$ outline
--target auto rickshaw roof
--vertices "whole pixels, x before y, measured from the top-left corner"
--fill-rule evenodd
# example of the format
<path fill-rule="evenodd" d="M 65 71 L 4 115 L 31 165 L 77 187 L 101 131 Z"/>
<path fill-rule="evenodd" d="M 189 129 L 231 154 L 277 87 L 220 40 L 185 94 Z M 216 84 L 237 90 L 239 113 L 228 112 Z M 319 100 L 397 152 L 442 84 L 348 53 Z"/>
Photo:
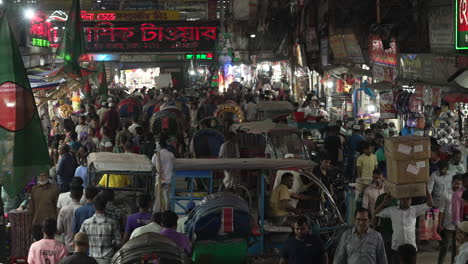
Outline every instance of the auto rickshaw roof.
<path fill-rule="evenodd" d="M 105 172 L 109 171 L 116 172 L 146 172 L 153 173 L 153 165 L 148 157 L 144 155 L 129 153 L 120 153 L 100 152 L 95 153 L 90 153 L 88 157 L 88 166 L 93 166 L 96 172 Z"/>
<path fill-rule="evenodd" d="M 238 169 L 247 170 L 257 170 L 261 169 L 272 170 L 285 169 L 289 168 L 306 169 L 312 168 L 318 164 L 309 160 L 281 159 L 269 159 L 259 158 L 239 159 L 235 159 L 176 159 L 175 162 L 174 167 L 176 171 L 185 171 L 218 170 Z"/>
<path fill-rule="evenodd" d="M 266 120 L 262 121 L 249 122 L 234 124 L 231 126 L 230 130 L 234 132 L 239 131 L 243 131 L 247 133 L 253 134 L 257 134 L 266 133 L 277 131 L 287 131 L 296 132 L 300 131 L 297 128 L 290 126 L 286 124 L 278 123 L 273 122 L 270 118 Z"/>

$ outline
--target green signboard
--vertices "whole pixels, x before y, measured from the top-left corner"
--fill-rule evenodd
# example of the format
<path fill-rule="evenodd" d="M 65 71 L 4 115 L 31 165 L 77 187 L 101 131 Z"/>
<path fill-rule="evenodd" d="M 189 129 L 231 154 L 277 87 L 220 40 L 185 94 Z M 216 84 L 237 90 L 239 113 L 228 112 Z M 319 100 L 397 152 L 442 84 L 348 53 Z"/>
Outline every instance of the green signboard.
<path fill-rule="evenodd" d="M 463 50 L 468 49 L 468 2 L 465 0 L 455 0 L 455 39 L 456 50 Z"/>

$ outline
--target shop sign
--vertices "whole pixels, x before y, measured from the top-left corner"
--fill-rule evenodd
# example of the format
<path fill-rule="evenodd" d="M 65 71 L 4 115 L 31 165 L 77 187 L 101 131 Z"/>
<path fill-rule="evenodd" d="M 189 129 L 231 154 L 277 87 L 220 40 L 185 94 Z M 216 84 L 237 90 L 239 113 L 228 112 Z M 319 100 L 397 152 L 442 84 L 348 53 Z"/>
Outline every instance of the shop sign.
<path fill-rule="evenodd" d="M 215 22 L 133 22 L 128 22 L 117 21 L 113 22 L 83 22 L 88 52 L 181 52 L 186 51 L 193 52 L 194 50 L 205 51 L 214 50 L 218 36 L 217 27 Z"/>
<path fill-rule="evenodd" d="M 429 26 L 430 46 L 432 52 L 453 52 L 454 34 L 453 8 L 450 6 L 442 6 L 440 7 L 432 7 L 429 12 Z"/>
<path fill-rule="evenodd" d="M 32 38 L 31 40 L 32 46 L 41 47 L 50 47 L 50 41 L 42 39 Z"/>
<path fill-rule="evenodd" d="M 180 13 L 177 11 L 155 10 L 136 11 L 124 10 L 126 11 L 81 11 L 81 15 L 82 21 L 157 21 L 180 20 Z"/>
<path fill-rule="evenodd" d="M 377 64 L 391 66 L 395 67 L 398 66 L 398 56 L 396 39 L 392 38 L 389 49 L 384 49 L 384 47 L 381 38 L 376 34 L 369 34 L 369 56 L 372 63 Z"/>
<path fill-rule="evenodd" d="M 335 35 L 329 37 L 330 41 L 330 46 L 332 49 L 333 55 L 335 62 L 347 62 L 360 63 L 364 63 L 364 59 L 362 53 L 361 48 L 355 35 L 356 34 L 345 34 L 341 35 Z"/>
<path fill-rule="evenodd" d="M 468 4 L 466 0 L 455 0 L 455 20 L 456 18 L 455 25 L 455 36 L 456 34 L 455 45 L 457 50 L 466 49 L 468 49 Z"/>
<path fill-rule="evenodd" d="M 186 54 L 185 57 L 186 60 L 194 60 L 192 59 L 199 60 L 213 60 L 213 53 L 200 53 L 196 54 L 190 53 L 192 54 Z"/>
<path fill-rule="evenodd" d="M 401 54 L 400 63 L 400 73 L 403 78 L 429 81 L 446 82 L 458 69 L 456 66 L 456 56 L 445 56 L 429 54 Z"/>
<path fill-rule="evenodd" d="M 32 46 L 43 47 L 49 47 L 50 45 L 51 24 L 48 20 L 47 22 L 47 17 L 44 13 L 40 12 L 36 12 L 34 16 L 30 21 L 30 34 L 31 44 Z"/>

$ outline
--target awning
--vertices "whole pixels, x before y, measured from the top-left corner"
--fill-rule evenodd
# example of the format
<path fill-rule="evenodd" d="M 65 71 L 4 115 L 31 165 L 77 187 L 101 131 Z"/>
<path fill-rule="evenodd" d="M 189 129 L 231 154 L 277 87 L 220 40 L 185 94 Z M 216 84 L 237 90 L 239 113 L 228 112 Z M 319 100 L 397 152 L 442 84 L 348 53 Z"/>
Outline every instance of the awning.
<path fill-rule="evenodd" d="M 66 81 L 63 79 L 57 81 L 51 82 L 46 81 L 44 77 L 39 76 L 35 75 L 28 75 L 28 78 L 31 85 L 32 90 L 35 91 L 42 90 L 46 90 L 53 89 L 59 86 L 62 83 Z"/>
<path fill-rule="evenodd" d="M 270 170 L 274 170 L 290 168 L 305 169 L 309 169 L 314 167 L 317 165 L 315 162 L 308 160 L 282 159 L 270 159 L 253 158 L 249 159 L 176 159 L 175 162 L 174 167 L 176 171 L 190 171 L 223 170 L 235 169 L 244 170 L 257 170 L 261 169 Z"/>

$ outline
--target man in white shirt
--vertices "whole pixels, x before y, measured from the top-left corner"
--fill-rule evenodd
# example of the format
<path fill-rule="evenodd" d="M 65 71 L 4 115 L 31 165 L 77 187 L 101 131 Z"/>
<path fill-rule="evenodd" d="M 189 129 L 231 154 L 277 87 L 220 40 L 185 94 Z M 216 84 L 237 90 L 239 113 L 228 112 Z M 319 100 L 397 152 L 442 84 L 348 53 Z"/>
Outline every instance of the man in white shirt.
<path fill-rule="evenodd" d="M 412 198 L 400 198 L 400 203 L 399 207 L 395 206 L 388 207 L 384 209 L 385 205 L 390 202 L 389 196 L 386 196 L 384 202 L 376 208 L 375 212 L 377 217 L 390 218 L 392 222 L 393 235 L 392 236 L 392 255 L 393 263 L 399 263 L 397 250 L 400 245 L 409 244 L 413 246 L 417 249 L 416 240 L 416 223 L 417 217 L 424 215 L 433 205 L 431 195 L 428 189 L 426 187 L 426 192 L 427 204 L 423 204 L 414 206 L 411 206 Z"/>
<path fill-rule="evenodd" d="M 159 234 L 162 230 L 161 223 L 161 219 L 162 213 L 160 212 L 156 212 L 152 214 L 152 222 L 148 224 L 135 229 L 132 233 L 130 237 L 130 240 L 140 235 L 147 233 L 157 233 Z"/>
<path fill-rule="evenodd" d="M 61 209 L 71 204 L 72 202 L 71 191 L 63 193 L 61 193 L 58 198 L 57 203 L 57 210 L 59 213 Z M 79 177 L 73 177 L 70 186 L 71 189 L 80 189 L 83 193 L 83 180 Z M 86 200 L 84 195 L 83 194 L 80 200 L 80 204 L 83 205 L 85 204 Z"/>
<path fill-rule="evenodd" d="M 173 169 L 175 158 L 174 154 L 167 149 L 167 144 L 165 140 L 161 140 L 159 144 L 161 149 L 159 152 L 159 160 L 158 157 L 158 152 L 155 153 L 152 158 L 152 162 L 157 169 L 160 160 L 160 171 L 158 170 L 159 177 L 161 177 L 161 195 L 156 195 L 156 200 L 154 204 L 154 212 L 162 212 L 167 210 L 169 205 L 170 193 L 170 187 L 172 179 Z M 155 187 L 158 189 L 158 186 Z"/>
<path fill-rule="evenodd" d="M 73 227 L 74 214 L 76 209 L 82 206 L 80 203 L 80 201 L 83 196 L 83 189 L 73 188 L 72 187 L 70 197 L 71 195 L 72 203 L 66 206 L 61 209 L 58 215 L 57 225 L 57 229 L 58 233 L 64 233 L 65 244 L 67 247 L 68 252 L 73 252 L 74 248 L 73 243 L 74 236 Z"/>
<path fill-rule="evenodd" d="M 377 198 L 382 194 L 385 193 L 384 188 L 383 176 L 382 172 L 378 169 L 373 170 L 373 184 L 370 185 L 365 189 L 363 198 L 362 207 L 368 209 L 371 215 L 372 219 L 374 219 L 374 210 Z M 371 223 L 373 222 L 372 220 Z"/>
<path fill-rule="evenodd" d="M 441 200 L 446 196 L 447 196 L 451 189 L 452 183 L 452 178 L 454 174 L 449 170 L 449 163 L 446 161 L 439 161 L 438 166 L 438 170 L 432 173 L 430 177 L 428 185 L 428 189 L 432 196 L 435 207 L 440 207 Z"/>
<path fill-rule="evenodd" d="M 455 239 L 456 227 L 453 222 L 452 215 L 452 207 L 451 198 L 453 194 L 457 190 L 462 187 L 462 177 L 457 175 L 452 178 L 452 188 L 446 197 L 442 201 L 439 208 L 440 212 L 439 219 L 439 227 L 438 229 L 442 236 L 442 241 L 439 253 L 438 264 L 443 264 L 446 255 L 449 247 L 453 248 L 452 249 L 451 263 L 454 263 L 455 258 L 457 249 L 455 243 Z"/>
<path fill-rule="evenodd" d="M 134 135 L 132 136 L 137 136 L 136 129 L 137 127 L 141 127 L 142 126 L 138 124 L 138 116 L 133 116 L 132 120 L 132 124 L 128 129 L 128 131 L 132 133 Z"/>

